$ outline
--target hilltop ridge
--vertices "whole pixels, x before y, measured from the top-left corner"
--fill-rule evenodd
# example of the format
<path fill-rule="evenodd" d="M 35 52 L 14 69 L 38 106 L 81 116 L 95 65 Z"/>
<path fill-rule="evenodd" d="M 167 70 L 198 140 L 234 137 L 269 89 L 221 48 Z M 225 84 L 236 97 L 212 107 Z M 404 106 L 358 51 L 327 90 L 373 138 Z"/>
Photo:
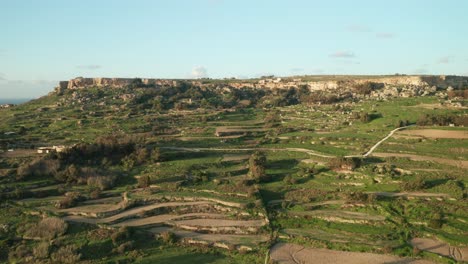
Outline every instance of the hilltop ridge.
<path fill-rule="evenodd" d="M 463 87 L 468 86 L 468 77 L 464 76 L 435 76 L 415 76 L 399 75 L 377 76 L 318 76 L 284 77 L 285 78 L 271 76 L 268 78 L 239 80 L 237 79 L 225 79 L 221 80 L 213 79 L 202 79 L 192 80 L 170 79 L 142 78 L 107 78 L 103 77 L 95 78 L 87 78 L 79 77 L 66 81 L 60 81 L 57 87 L 62 90 L 67 89 L 78 89 L 90 87 L 112 87 L 117 88 L 126 87 L 133 84 L 141 84 L 149 86 L 175 86 L 180 82 L 188 82 L 196 86 L 227 86 L 235 88 L 241 88 L 245 87 L 249 88 L 266 89 L 283 89 L 292 87 L 307 86 L 311 90 L 333 89 L 348 86 L 356 85 L 370 82 L 379 84 L 388 85 L 414 86 L 419 87 L 434 86 L 445 89 L 449 87 L 457 89 Z"/>

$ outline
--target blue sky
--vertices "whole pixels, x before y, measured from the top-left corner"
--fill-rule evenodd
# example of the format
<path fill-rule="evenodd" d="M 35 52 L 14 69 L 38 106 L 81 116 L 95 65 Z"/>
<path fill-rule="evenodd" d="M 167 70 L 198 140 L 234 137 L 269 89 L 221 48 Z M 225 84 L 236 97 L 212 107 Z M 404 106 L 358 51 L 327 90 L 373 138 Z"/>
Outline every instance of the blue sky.
<path fill-rule="evenodd" d="M 84 0 L 76 1 L 54 0 L 0 0 L 0 98 L 35 97 L 51 91 L 58 81 L 77 77 L 151 77 L 160 78 L 223 77 L 254 77 L 265 74 L 286 75 L 317 74 L 447 74 L 468 75 L 468 1 L 462 0 L 384 0 L 324 1 L 302 0 L 151 0 Z"/>

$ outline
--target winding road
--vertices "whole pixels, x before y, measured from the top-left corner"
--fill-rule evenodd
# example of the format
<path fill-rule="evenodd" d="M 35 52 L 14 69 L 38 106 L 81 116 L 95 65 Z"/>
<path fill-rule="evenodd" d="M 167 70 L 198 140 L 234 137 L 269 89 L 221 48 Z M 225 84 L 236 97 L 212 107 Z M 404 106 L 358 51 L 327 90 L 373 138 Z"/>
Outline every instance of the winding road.
<path fill-rule="evenodd" d="M 398 131 L 403 130 L 412 126 L 415 126 L 413 125 L 408 125 L 410 126 L 405 126 L 397 128 L 393 130 L 384 138 L 378 142 L 373 146 L 369 149 L 369 151 L 362 155 L 362 157 L 366 157 L 370 155 L 379 145 L 391 137 L 394 133 Z"/>
<path fill-rule="evenodd" d="M 302 148 L 237 148 L 239 149 L 231 148 L 199 148 L 193 147 L 195 148 L 179 147 L 161 147 L 161 149 L 177 150 L 184 151 L 196 152 L 205 151 L 285 151 L 300 152 L 308 154 L 314 156 L 325 158 L 334 158 L 338 156 L 329 155 L 317 152 L 313 150 Z M 379 141 L 370 148 L 365 154 L 355 155 L 351 155 L 343 156 L 346 158 L 350 158 L 354 157 L 363 158 L 367 157 L 372 154 L 375 149 L 381 144 L 392 136 L 396 132 L 410 127 L 415 125 L 406 126 L 397 128 L 390 131 L 388 135 Z"/>

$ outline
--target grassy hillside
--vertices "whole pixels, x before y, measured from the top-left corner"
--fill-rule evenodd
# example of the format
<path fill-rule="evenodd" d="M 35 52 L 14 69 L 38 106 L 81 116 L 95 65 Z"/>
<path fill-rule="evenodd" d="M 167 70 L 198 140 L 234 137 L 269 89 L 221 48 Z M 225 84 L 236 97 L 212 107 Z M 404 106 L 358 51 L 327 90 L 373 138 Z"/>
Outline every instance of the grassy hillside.
<path fill-rule="evenodd" d="M 331 103 L 315 101 L 317 94 L 299 89 L 280 91 L 204 89 L 185 85 L 167 88 L 129 87 L 120 89 L 92 88 L 54 93 L 12 108 L 0 109 L 0 170 L 0 262 L 28 262 L 155 263 L 185 263 L 196 261 L 204 263 L 263 263 L 271 246 L 279 242 L 346 251 L 369 252 L 435 260 L 444 263 L 459 260 L 459 256 L 440 254 L 420 249 L 411 242 L 421 238 L 429 238 L 463 250 L 467 247 L 467 206 L 468 132 L 465 123 L 468 112 L 465 99 L 450 99 L 434 95 L 379 100 L 371 96 L 348 95 Z M 383 142 L 368 158 L 361 156 L 398 126 L 408 126 Z M 67 148 L 63 152 L 37 153 L 38 147 L 49 147 L 63 145 Z"/>

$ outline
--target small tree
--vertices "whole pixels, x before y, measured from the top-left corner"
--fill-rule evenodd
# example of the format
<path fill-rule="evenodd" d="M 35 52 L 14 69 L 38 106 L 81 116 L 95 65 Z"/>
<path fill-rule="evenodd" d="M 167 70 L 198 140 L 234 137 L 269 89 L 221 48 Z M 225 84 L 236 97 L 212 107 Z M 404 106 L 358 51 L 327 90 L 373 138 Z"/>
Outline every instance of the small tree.
<path fill-rule="evenodd" d="M 264 182 L 269 180 L 269 177 L 265 174 L 266 157 L 263 152 L 259 152 L 257 151 L 250 156 L 249 161 L 249 176 L 254 179 L 258 182 Z"/>
<path fill-rule="evenodd" d="M 149 176 L 147 175 L 143 175 L 138 178 L 138 186 L 141 188 L 146 188 L 150 186 L 151 182 L 151 180 Z"/>
<path fill-rule="evenodd" d="M 406 181 L 402 181 L 402 182 L 400 185 L 401 189 L 405 191 L 412 191 L 424 189 L 426 187 L 426 183 L 424 178 L 420 176 L 418 176 L 414 179 Z"/>
<path fill-rule="evenodd" d="M 126 157 L 122 159 L 122 164 L 125 171 L 129 171 L 133 168 L 135 164 L 135 160 L 130 156 L 126 156 Z"/>
<path fill-rule="evenodd" d="M 155 162 L 161 161 L 161 152 L 159 148 L 154 148 L 153 150 L 152 148 L 151 155 L 151 159 L 154 163 Z"/>
<path fill-rule="evenodd" d="M 264 120 L 265 124 L 264 126 L 267 128 L 270 128 L 278 126 L 281 122 L 280 112 L 276 110 L 270 112 L 266 115 Z"/>
<path fill-rule="evenodd" d="M 136 163 L 138 164 L 142 164 L 146 162 L 150 156 L 150 154 L 149 150 L 145 147 L 141 148 L 136 151 Z"/>
<path fill-rule="evenodd" d="M 162 233 L 161 232 L 160 236 L 165 243 L 172 244 L 176 242 L 177 240 L 177 236 L 172 232 L 167 231 Z"/>

